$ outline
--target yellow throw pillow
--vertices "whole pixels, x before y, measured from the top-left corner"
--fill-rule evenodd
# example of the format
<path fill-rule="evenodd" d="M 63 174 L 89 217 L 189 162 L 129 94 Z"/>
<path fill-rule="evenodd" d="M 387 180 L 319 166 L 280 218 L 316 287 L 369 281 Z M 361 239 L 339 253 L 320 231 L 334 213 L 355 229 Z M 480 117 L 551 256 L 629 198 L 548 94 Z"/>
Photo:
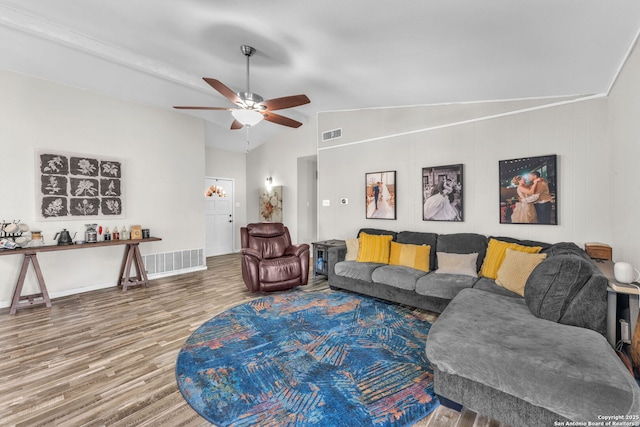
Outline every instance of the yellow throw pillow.
<path fill-rule="evenodd" d="M 429 266 L 430 246 L 426 245 L 400 244 L 392 241 L 389 262 L 390 265 L 395 265 L 408 267 L 427 272 L 429 272 Z"/>
<path fill-rule="evenodd" d="M 368 262 L 388 264 L 389 263 L 390 249 L 390 244 L 393 238 L 391 235 L 370 235 L 366 233 L 360 233 L 359 242 L 359 249 L 356 261 L 359 262 Z"/>
<path fill-rule="evenodd" d="M 524 291 L 527 280 L 534 268 L 547 258 L 547 254 L 521 252 L 517 250 L 507 249 L 505 257 L 497 273 L 496 285 L 497 284 L 524 297 Z"/>
<path fill-rule="evenodd" d="M 347 252 L 345 257 L 345 261 L 356 261 L 358 256 L 359 248 L 359 239 L 355 238 L 351 239 L 346 239 L 345 241 L 347 248 Z"/>
<path fill-rule="evenodd" d="M 493 279 L 496 279 L 498 270 L 504 259 L 507 249 L 512 249 L 518 251 L 529 253 L 537 253 L 543 248 L 539 246 L 533 247 L 520 245 L 497 240 L 492 238 L 489 242 L 485 258 L 483 262 L 480 274 L 485 277 Z"/>

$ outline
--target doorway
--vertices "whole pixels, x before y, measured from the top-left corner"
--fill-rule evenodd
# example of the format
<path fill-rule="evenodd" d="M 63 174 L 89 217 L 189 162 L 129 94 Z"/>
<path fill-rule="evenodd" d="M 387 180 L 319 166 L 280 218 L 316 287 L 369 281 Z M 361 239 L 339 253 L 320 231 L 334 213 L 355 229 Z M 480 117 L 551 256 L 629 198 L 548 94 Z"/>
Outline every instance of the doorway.
<path fill-rule="evenodd" d="M 234 180 L 230 179 L 210 177 L 205 177 L 205 230 L 206 234 L 205 251 L 205 257 L 232 253 L 234 248 L 233 217 L 234 195 Z"/>
<path fill-rule="evenodd" d="M 298 229 L 297 238 L 297 243 L 310 243 L 317 240 L 317 156 L 313 156 L 301 157 L 297 159 L 297 171 L 298 191 L 297 198 L 298 202 L 297 211 L 297 225 Z"/>

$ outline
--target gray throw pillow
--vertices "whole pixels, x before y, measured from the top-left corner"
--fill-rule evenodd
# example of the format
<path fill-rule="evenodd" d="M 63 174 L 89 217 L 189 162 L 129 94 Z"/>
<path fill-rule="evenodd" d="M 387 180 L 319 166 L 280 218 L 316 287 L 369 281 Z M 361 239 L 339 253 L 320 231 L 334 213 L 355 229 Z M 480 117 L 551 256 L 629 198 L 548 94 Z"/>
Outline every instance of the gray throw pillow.
<path fill-rule="evenodd" d="M 571 255 L 567 254 L 550 257 L 545 260 L 536 267 L 528 278 L 525 288 L 525 300 L 531 312 L 537 317 L 564 324 L 592 329 L 602 334 L 606 333 L 606 315 L 607 311 L 606 296 L 607 280 L 590 261 L 578 255 Z"/>
<path fill-rule="evenodd" d="M 476 269 L 476 265 L 478 253 L 466 254 L 462 254 L 441 252 L 437 252 L 438 268 L 434 273 L 441 274 L 451 274 L 464 275 L 476 278 L 478 277 Z"/>

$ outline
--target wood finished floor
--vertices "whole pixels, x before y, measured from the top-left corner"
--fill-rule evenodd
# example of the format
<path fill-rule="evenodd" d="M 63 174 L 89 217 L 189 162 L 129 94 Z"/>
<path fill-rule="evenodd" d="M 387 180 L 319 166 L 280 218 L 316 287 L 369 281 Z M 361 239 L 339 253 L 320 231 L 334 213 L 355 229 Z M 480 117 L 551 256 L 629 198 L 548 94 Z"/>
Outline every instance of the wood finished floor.
<path fill-rule="evenodd" d="M 242 282 L 239 254 L 207 258 L 208 270 L 167 278 L 153 280 L 148 288 L 133 288 L 124 293 L 116 287 L 55 299 L 50 310 L 43 306 L 19 310 L 16 316 L 9 315 L 9 309 L 0 309 L 0 426 L 210 426 L 183 399 L 177 387 L 174 373 L 176 356 L 184 342 L 202 323 L 233 306 L 263 296 L 250 294 Z M 497 422 L 465 409 L 462 414 L 442 406 L 414 426 L 421 427 L 469 427 L 502 426 Z M 325 279 L 312 280 L 304 291 L 331 292 Z"/>

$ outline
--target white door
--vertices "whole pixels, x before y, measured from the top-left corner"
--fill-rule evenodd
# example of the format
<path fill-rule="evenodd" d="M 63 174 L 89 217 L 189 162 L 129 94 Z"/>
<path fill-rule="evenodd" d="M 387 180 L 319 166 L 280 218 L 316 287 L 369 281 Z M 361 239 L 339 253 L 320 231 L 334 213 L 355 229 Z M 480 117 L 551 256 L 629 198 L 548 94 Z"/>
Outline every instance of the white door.
<path fill-rule="evenodd" d="M 233 253 L 233 232 L 234 228 L 233 223 L 233 197 L 234 181 L 230 179 L 216 178 L 205 178 L 205 188 L 206 193 L 205 202 L 206 240 L 205 257 Z"/>

